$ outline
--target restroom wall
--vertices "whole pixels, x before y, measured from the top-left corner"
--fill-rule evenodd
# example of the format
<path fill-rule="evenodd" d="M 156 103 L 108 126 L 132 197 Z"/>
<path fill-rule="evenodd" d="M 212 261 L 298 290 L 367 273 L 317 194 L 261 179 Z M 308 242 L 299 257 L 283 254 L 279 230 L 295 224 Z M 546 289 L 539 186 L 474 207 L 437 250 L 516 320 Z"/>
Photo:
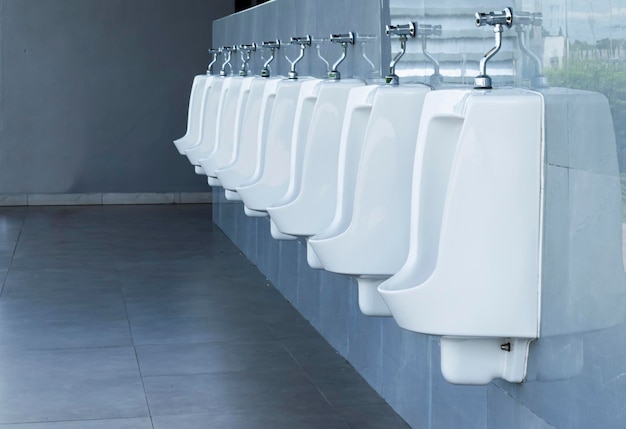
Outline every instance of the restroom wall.
<path fill-rule="evenodd" d="M 212 45 L 210 22 L 234 11 L 234 0 L 0 0 L 0 195 L 44 194 L 201 192 L 208 190 L 205 179 L 195 175 L 184 158 L 178 155 L 171 141 L 185 134 L 188 97 L 193 76 L 205 72 L 209 57 L 205 50 Z"/>
<path fill-rule="evenodd" d="M 626 76 L 625 35 L 621 25 L 625 9 L 623 2 L 549 1 L 518 1 L 509 4 L 463 0 L 432 0 L 346 1 L 343 17 L 329 0 L 275 0 L 260 7 L 216 21 L 212 26 L 216 44 L 245 43 L 312 32 L 313 36 L 345 31 L 362 24 L 358 31 L 376 36 L 380 52 L 370 51 L 378 72 L 358 61 L 346 65 L 352 74 L 366 78 L 386 73 L 388 61 L 399 47 L 380 36 L 385 22 L 403 23 L 409 19 L 443 26 L 442 36 L 427 46 L 440 61 L 445 83 L 470 86 L 481 56 L 493 46 L 493 31 L 473 27 L 473 13 L 513 6 L 515 10 L 543 13 L 543 26 L 528 30 L 528 47 L 536 54 L 553 87 L 542 91 L 546 112 L 545 206 L 541 338 L 531 345 L 527 382 L 519 385 L 498 380 L 485 386 L 460 386 L 447 383 L 440 374 L 439 338 L 401 330 L 391 318 L 364 317 L 358 309 L 356 283 L 349 277 L 308 268 L 304 241 L 282 241 L 271 239 L 269 219 L 245 217 L 242 204 L 226 201 L 220 188 L 214 188 L 213 219 L 318 331 L 337 349 L 410 425 L 416 428 L 540 429 L 555 428 L 626 428 L 626 284 L 623 266 L 626 229 L 623 224 L 624 203 L 620 201 L 620 180 L 624 182 L 626 140 L 622 129 L 626 119 L 622 76 Z M 536 70 L 528 57 L 521 54 L 513 29 L 505 33 L 503 49 L 490 68 L 496 84 L 527 87 Z M 404 81 L 426 81 L 433 68 L 421 52 L 421 43 L 411 42 L 398 72 Z M 318 76 L 324 75 L 323 64 L 311 50 L 299 70 Z M 279 58 L 273 70 L 286 74 L 287 64 Z"/>

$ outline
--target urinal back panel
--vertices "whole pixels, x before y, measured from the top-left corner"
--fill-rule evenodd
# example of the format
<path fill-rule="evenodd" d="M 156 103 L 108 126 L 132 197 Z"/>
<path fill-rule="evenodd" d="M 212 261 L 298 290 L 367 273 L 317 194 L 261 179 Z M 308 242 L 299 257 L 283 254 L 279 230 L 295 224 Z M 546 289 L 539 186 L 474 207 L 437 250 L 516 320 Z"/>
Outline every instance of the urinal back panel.
<path fill-rule="evenodd" d="M 187 132 L 185 137 L 192 141 L 196 141 L 199 136 L 200 109 L 202 104 L 203 89 L 207 80 L 207 75 L 196 75 L 193 80 L 188 109 Z"/>
<path fill-rule="evenodd" d="M 217 136 L 217 126 L 219 113 L 222 99 L 221 94 L 225 78 L 213 78 L 212 85 L 210 90 L 206 96 L 204 110 L 202 116 L 203 126 L 201 136 L 197 145 L 185 150 L 185 154 L 193 165 L 199 165 L 199 160 L 206 157 L 214 150 Z"/>
<path fill-rule="evenodd" d="M 240 186 L 244 186 L 254 182 L 255 173 L 260 178 L 262 165 L 261 161 L 264 150 L 267 130 L 277 91 L 282 79 L 278 78 L 271 78 L 260 80 L 254 79 L 248 102 L 242 123 L 238 154 L 233 164 L 216 170 L 217 175 L 225 189 L 234 190 Z"/>
<path fill-rule="evenodd" d="M 324 244 L 333 250 L 323 255 L 318 253 L 325 267 L 331 271 L 359 275 L 392 275 L 402 266 L 408 253 L 408 240 L 411 185 L 416 138 L 424 99 L 430 88 L 423 86 L 381 87 L 375 94 L 373 107 L 368 124 L 358 167 L 351 220 L 346 230 L 331 238 Z"/>
<path fill-rule="evenodd" d="M 330 225 L 321 232 L 318 233 L 308 241 L 315 246 L 318 241 L 335 236 L 346 230 L 352 218 L 353 202 L 360 156 L 365 138 L 365 134 L 372 108 L 374 95 L 379 86 L 375 84 L 351 89 L 347 103 L 340 140 L 337 182 L 337 198 L 335 206 L 335 215 Z"/>
<path fill-rule="evenodd" d="M 288 234 L 309 236 L 321 231 L 330 224 L 334 216 L 337 198 L 339 153 L 341 134 L 348 97 L 351 89 L 362 86 L 364 82 L 357 80 L 326 82 L 321 85 L 311 117 L 311 122 L 305 144 L 303 148 L 301 167 L 294 169 L 290 178 L 290 188 L 286 196 L 268 210 L 279 230 Z"/>
<path fill-rule="evenodd" d="M 461 115 L 464 119 L 461 129 L 450 125 L 447 138 L 443 128 L 429 135 L 430 124 L 422 122 L 416 160 L 413 203 L 411 209 L 411 251 L 406 263 L 398 273 L 379 287 L 380 291 L 400 326 L 413 331 L 438 335 L 481 337 L 505 337 L 536 338 L 538 334 L 540 280 L 543 153 L 543 103 L 540 95 L 522 90 L 473 91 L 453 108 L 454 112 L 428 118 L 431 123 Z M 436 175 L 448 175 L 444 199 L 431 195 L 430 189 L 442 190 Z M 455 147 L 440 144 L 443 138 L 459 139 Z M 437 246 L 433 246 L 433 232 L 440 229 Z M 434 92 L 429 98 L 446 97 L 445 93 Z M 425 164 L 434 162 L 443 168 L 428 168 Z M 446 164 L 444 158 L 451 156 L 452 160 Z M 432 207 L 439 203 L 442 208 Z"/>
<path fill-rule="evenodd" d="M 248 209 L 266 211 L 267 207 L 279 200 L 286 193 L 289 181 L 290 163 L 294 129 L 298 107 L 300 94 L 302 87 L 308 81 L 285 81 L 279 87 L 272 111 L 267 133 L 261 177 L 252 185 L 236 188 Z M 308 118 L 297 118 L 301 120 Z"/>
<path fill-rule="evenodd" d="M 228 165 L 237 150 L 239 134 L 243 115 L 248 99 L 250 92 L 250 86 L 255 77 L 240 77 L 231 79 L 229 87 L 223 91 L 224 100 L 223 109 L 218 126 L 217 144 L 215 149 L 211 155 L 203 160 L 199 160 L 201 165 L 208 176 L 216 177 L 215 169 Z"/>
<path fill-rule="evenodd" d="M 190 98 L 188 110 L 187 130 L 184 136 L 174 141 L 176 147 L 180 154 L 185 154 L 184 150 L 192 147 L 198 144 L 201 136 L 202 128 L 202 113 L 204 109 L 206 98 L 211 87 L 214 76 L 210 75 L 199 75 L 194 77 Z"/>

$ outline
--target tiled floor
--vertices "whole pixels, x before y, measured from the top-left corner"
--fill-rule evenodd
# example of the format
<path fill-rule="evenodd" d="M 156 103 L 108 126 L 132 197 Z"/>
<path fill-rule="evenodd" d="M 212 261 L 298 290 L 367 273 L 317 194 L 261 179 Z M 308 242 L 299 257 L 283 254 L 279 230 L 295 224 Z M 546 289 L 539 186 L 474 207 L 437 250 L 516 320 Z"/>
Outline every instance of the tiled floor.
<path fill-rule="evenodd" d="M 266 280 L 210 220 L 210 205 L 165 205 L 161 206 L 121 206 L 0 208 L 0 428 L 39 429 L 165 429 L 226 428 L 230 429 L 297 428 L 404 428 L 408 427 Z"/>

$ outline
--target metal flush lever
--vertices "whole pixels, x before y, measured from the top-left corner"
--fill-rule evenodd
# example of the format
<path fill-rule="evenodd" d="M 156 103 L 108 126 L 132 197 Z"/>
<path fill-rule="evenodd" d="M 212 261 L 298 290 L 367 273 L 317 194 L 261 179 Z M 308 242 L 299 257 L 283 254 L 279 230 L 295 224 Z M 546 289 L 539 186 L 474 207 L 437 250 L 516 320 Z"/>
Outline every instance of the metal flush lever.
<path fill-rule="evenodd" d="M 281 42 L 278 38 L 274 41 L 270 41 L 262 42 L 262 49 L 270 49 L 270 58 L 265 62 L 261 71 L 261 77 L 265 77 L 267 78 L 271 76 L 270 65 L 275 57 L 275 53 L 276 49 L 280 49 Z"/>
<path fill-rule="evenodd" d="M 546 77 L 542 72 L 542 66 L 541 61 L 527 46 L 525 42 L 526 32 L 526 26 L 535 26 L 540 27 L 542 26 L 543 18 L 541 13 L 520 12 L 516 12 L 514 17 L 515 21 L 515 27 L 517 34 L 518 45 L 521 51 L 527 56 L 528 56 L 535 65 L 536 73 L 531 79 L 531 88 L 541 88 L 548 87 L 548 82 Z"/>
<path fill-rule="evenodd" d="M 328 75 L 329 79 L 339 80 L 341 77 L 340 73 L 337 69 L 340 64 L 345 60 L 347 53 L 347 43 L 354 45 L 355 41 L 355 36 L 353 32 L 351 32 L 344 34 L 330 34 L 330 43 L 340 43 L 342 51 L 342 55 L 333 65 L 331 70 Z"/>
<path fill-rule="evenodd" d="M 254 43 L 250 44 L 243 44 L 239 46 L 239 49 L 241 57 L 241 63 L 242 61 L 241 67 L 239 73 L 240 76 L 248 76 L 249 72 L 248 65 L 251 58 L 251 53 L 256 51 L 257 45 Z"/>
<path fill-rule="evenodd" d="M 479 75 L 474 78 L 474 88 L 479 89 L 492 89 L 492 79 L 487 75 L 486 68 L 487 62 L 499 51 L 502 45 L 502 38 L 503 26 L 510 28 L 513 22 L 513 12 L 510 7 L 506 7 L 502 12 L 475 13 L 476 26 L 479 27 L 490 25 L 494 26 L 495 40 L 495 46 L 486 53 L 480 61 L 479 70 Z"/>
<path fill-rule="evenodd" d="M 418 35 L 420 35 L 422 39 L 422 52 L 425 57 L 433 64 L 434 70 L 433 74 L 430 77 L 430 84 L 434 86 L 438 86 L 442 83 L 443 79 L 442 75 L 440 73 L 440 65 L 437 59 L 427 50 L 427 46 L 428 36 L 442 36 L 442 25 L 421 25 L 421 23 L 418 27 Z"/>
<path fill-rule="evenodd" d="M 296 71 L 296 67 L 297 63 L 303 59 L 306 47 L 311 45 L 312 41 L 310 34 L 302 37 L 291 37 L 290 44 L 295 45 L 300 45 L 300 53 L 298 57 L 293 61 L 289 59 L 289 57 L 285 56 L 286 60 L 289 62 L 291 67 L 287 77 L 290 79 L 298 79 L 298 74 Z"/>
<path fill-rule="evenodd" d="M 211 61 L 208 65 L 207 70 L 207 75 L 212 75 L 213 73 L 212 69 L 213 65 L 217 62 L 218 57 L 221 53 L 220 49 L 215 49 L 211 48 L 213 49 L 208 49 L 208 52 L 213 56 Z"/>
<path fill-rule="evenodd" d="M 401 51 L 394 57 L 390 63 L 390 74 L 385 77 L 386 83 L 392 85 L 399 85 L 399 78 L 395 73 L 396 65 L 406 52 L 406 42 L 409 37 L 415 37 L 416 33 L 416 23 L 410 22 L 406 24 L 394 26 L 392 25 L 386 25 L 386 34 L 389 36 L 398 35 L 401 45 Z"/>
<path fill-rule="evenodd" d="M 226 70 L 227 65 L 230 69 L 230 73 L 232 73 L 232 64 L 231 66 L 232 53 L 237 51 L 237 47 L 235 46 L 226 46 L 219 49 L 223 52 L 226 52 L 225 60 L 223 64 L 219 75 L 224 77 L 229 75 L 229 74 Z"/>

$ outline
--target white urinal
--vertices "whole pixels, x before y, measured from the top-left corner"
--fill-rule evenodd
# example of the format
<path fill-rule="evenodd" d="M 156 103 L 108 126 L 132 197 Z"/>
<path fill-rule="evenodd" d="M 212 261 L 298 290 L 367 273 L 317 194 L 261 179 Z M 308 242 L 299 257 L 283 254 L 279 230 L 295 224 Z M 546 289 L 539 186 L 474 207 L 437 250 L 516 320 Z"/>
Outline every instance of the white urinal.
<path fill-rule="evenodd" d="M 430 88 L 424 85 L 382 86 L 374 94 L 373 106 L 360 151 L 351 150 L 351 158 L 358 156 L 358 161 L 346 159 L 341 167 L 348 185 L 338 200 L 337 215 L 328 228 L 307 240 L 313 252 L 308 251 L 308 258 L 314 251 L 325 270 L 356 276 L 359 288 L 359 307 L 364 314 L 374 316 L 390 316 L 389 310 L 378 293 L 377 286 L 401 268 L 408 252 L 409 210 L 414 152 L 422 106 L 426 95 L 430 92 Z M 355 148 L 359 148 L 359 142 L 355 142 Z"/>
<path fill-rule="evenodd" d="M 337 170 L 337 183 L 336 200 L 333 205 L 334 211 L 332 222 L 321 232 L 315 234 L 314 239 L 320 239 L 327 238 L 325 234 L 336 235 L 336 231 L 342 231 L 346 229 L 351 219 L 356 183 L 356 179 L 368 122 L 371 114 L 375 93 L 381 87 L 377 85 L 368 85 L 352 89 L 349 95 L 340 139 Z M 307 240 L 307 261 L 310 267 L 322 270 L 324 267 L 309 240 Z"/>
<path fill-rule="evenodd" d="M 235 76 L 231 76 L 216 80 L 223 82 L 221 88 L 217 105 L 216 117 L 208 123 L 203 124 L 205 127 L 214 126 L 213 130 L 208 129 L 210 138 L 203 139 L 200 144 L 192 148 L 186 150 L 185 153 L 192 165 L 196 166 L 196 174 L 206 174 L 200 165 L 200 160 L 207 158 L 212 155 L 218 147 L 221 134 L 223 132 L 227 135 L 232 136 L 232 131 L 234 128 L 234 120 L 239 99 L 239 95 L 244 79 L 243 77 Z"/>
<path fill-rule="evenodd" d="M 231 95 L 225 92 L 225 97 L 229 97 L 228 101 L 224 101 L 223 106 L 218 125 L 218 133 L 215 147 L 212 153 L 205 158 L 199 160 L 200 165 L 208 177 L 208 183 L 212 186 L 222 186 L 215 173 L 215 169 L 228 165 L 231 161 L 237 150 L 244 113 L 246 108 L 250 93 L 252 84 L 256 80 L 264 80 L 263 78 L 257 77 L 243 77 L 232 81 L 238 84 L 229 88 L 226 91 L 232 91 Z M 235 103 L 231 103 L 230 97 L 235 97 L 235 93 L 237 98 Z M 239 85 L 239 89 L 235 88 Z"/>
<path fill-rule="evenodd" d="M 283 197 L 288 188 L 291 167 L 293 142 L 302 142 L 307 134 L 311 116 L 320 84 L 324 81 L 320 79 L 302 79 L 300 80 L 285 80 L 279 86 L 267 131 L 264 154 L 254 176 L 249 183 L 235 188 L 245 205 L 244 210 L 248 216 L 266 216 L 268 207 Z"/>
<path fill-rule="evenodd" d="M 357 79 L 347 79 L 345 80 L 327 81 L 321 84 L 315 105 L 313 109 L 308 135 L 305 140 L 293 142 L 291 170 L 287 192 L 282 198 L 267 209 L 271 219 L 271 230 L 273 238 L 279 238 L 284 234 L 295 236 L 310 236 L 323 230 L 333 219 L 336 204 L 339 152 L 342 129 L 349 95 L 352 89 L 364 87 L 365 82 Z"/>
<path fill-rule="evenodd" d="M 254 176 L 256 170 L 263 158 L 267 131 L 277 92 L 280 84 L 285 79 L 279 77 L 255 79 L 252 83 L 247 103 L 242 120 L 238 148 L 231 163 L 214 171 L 225 190 L 225 195 L 228 200 L 242 200 L 236 191 L 236 187 L 249 183 Z"/>
<path fill-rule="evenodd" d="M 539 335 L 539 309 L 541 266 L 543 159 L 543 100 L 540 94 L 519 89 L 449 90 L 435 91 L 427 95 L 419 132 L 415 161 L 411 209 L 410 250 L 406 262 L 396 274 L 380 285 L 379 290 L 398 324 L 405 329 L 426 334 L 441 335 L 441 361 L 443 376 L 452 383 L 485 384 L 498 377 L 518 383 L 524 379 L 529 343 Z"/>
<path fill-rule="evenodd" d="M 184 155 L 186 149 L 190 148 L 198 144 L 202 133 L 202 119 L 205 103 L 212 87 L 212 83 L 216 76 L 204 74 L 195 76 L 192 85 L 188 109 L 187 131 L 184 136 L 174 141 L 175 146 L 180 154 Z"/>

